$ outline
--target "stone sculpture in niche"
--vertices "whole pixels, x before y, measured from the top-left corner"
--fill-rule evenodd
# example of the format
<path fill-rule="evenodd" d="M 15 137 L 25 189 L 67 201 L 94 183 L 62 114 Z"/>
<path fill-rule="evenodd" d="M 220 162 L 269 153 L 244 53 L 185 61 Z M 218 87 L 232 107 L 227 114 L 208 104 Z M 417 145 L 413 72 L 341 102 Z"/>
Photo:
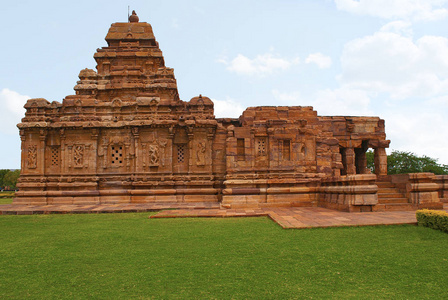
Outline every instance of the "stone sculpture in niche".
<path fill-rule="evenodd" d="M 160 157 L 161 165 L 164 166 L 165 166 L 165 156 L 166 148 L 168 141 L 164 139 L 162 139 L 159 141 L 160 147 Z"/>
<path fill-rule="evenodd" d="M 198 166 L 204 166 L 205 164 L 205 155 L 206 149 L 205 142 L 198 142 L 197 145 L 196 155 L 197 163 Z"/>
<path fill-rule="evenodd" d="M 149 157 L 149 165 L 152 166 L 158 166 L 159 164 L 159 148 L 157 144 L 150 144 L 149 147 L 148 151 Z"/>
<path fill-rule="evenodd" d="M 33 145 L 28 147 L 28 160 L 27 158 L 28 164 L 28 168 L 31 169 L 35 169 L 37 166 L 37 146 L 35 145 Z"/>
<path fill-rule="evenodd" d="M 73 157 L 74 167 L 77 168 L 83 167 L 84 161 L 84 145 L 75 145 L 73 148 Z"/>

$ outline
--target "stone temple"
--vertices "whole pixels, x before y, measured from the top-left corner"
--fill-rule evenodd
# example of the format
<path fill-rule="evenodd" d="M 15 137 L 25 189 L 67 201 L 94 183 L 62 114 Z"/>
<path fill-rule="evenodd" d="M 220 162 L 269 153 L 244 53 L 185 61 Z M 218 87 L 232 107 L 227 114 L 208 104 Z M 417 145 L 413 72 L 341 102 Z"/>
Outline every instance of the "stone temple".
<path fill-rule="evenodd" d="M 433 174 L 407 174 L 400 177 L 387 176 L 387 158 L 385 150 L 391 141 L 386 140 L 385 121 L 377 117 L 320 116 L 310 107 L 249 107 L 238 119 L 214 117 L 214 103 L 207 97 L 200 95 L 184 102 L 179 97 L 173 69 L 165 66 L 164 59 L 150 24 L 140 21 L 134 11 L 127 23 L 113 23 L 106 36 L 107 46 L 97 50 L 94 55 L 97 65 L 95 70 L 85 69 L 80 72 L 74 95 L 66 96 L 61 103 L 48 101 L 42 98 L 27 100 L 26 113 L 19 126 L 21 141 L 21 175 L 14 203 L 27 204 L 62 204 L 219 202 L 223 208 L 281 206 L 320 206 L 349 211 L 372 211 L 396 208 L 441 207 L 440 200 L 448 197 Z M 374 149 L 376 175 L 367 170 L 366 150 Z"/>

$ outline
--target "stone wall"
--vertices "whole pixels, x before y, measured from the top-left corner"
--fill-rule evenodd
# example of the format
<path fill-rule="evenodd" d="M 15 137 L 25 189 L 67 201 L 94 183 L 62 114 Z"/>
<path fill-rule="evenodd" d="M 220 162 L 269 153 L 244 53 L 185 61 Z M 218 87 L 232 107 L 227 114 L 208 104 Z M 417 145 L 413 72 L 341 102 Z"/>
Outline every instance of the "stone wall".
<path fill-rule="evenodd" d="M 319 190 L 319 206 L 345 211 L 354 212 L 375 211 L 374 207 L 378 204 L 378 187 L 375 183 L 376 179 L 376 175 L 372 174 L 365 175 L 359 174 L 361 175 L 353 175 L 337 177 L 330 177 L 322 179 L 322 184 Z"/>
<path fill-rule="evenodd" d="M 448 175 L 436 175 L 435 178 L 435 183 L 437 183 L 439 188 L 438 189 L 438 194 L 441 201 L 441 202 L 448 203 Z"/>
<path fill-rule="evenodd" d="M 389 175 L 391 181 L 409 200 L 415 207 L 420 208 L 428 208 L 439 209 L 443 208 L 443 204 L 439 198 L 439 186 L 436 182 L 436 176 L 432 173 L 412 173 L 406 174 Z"/>

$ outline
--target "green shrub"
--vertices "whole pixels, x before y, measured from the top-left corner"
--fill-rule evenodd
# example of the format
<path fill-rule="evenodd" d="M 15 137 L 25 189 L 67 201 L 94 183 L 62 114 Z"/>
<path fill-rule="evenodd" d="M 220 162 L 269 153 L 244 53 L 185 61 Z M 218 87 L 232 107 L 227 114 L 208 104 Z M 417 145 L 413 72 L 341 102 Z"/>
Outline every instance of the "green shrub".
<path fill-rule="evenodd" d="M 427 227 L 443 231 L 444 232 L 448 233 L 448 213 L 444 211 L 439 211 L 423 209 L 424 210 L 419 210 L 416 212 L 416 216 L 418 223 L 418 225 Z"/>
<path fill-rule="evenodd" d="M 15 192 L 13 191 L 3 191 L 1 192 L 0 193 L 0 198 L 13 198 L 15 196 Z"/>

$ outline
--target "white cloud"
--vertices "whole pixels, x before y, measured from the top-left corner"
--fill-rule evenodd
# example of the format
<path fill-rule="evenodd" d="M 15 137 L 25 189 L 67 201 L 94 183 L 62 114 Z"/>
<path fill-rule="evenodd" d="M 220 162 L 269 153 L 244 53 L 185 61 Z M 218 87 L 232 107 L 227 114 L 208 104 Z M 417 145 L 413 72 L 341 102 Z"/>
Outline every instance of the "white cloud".
<path fill-rule="evenodd" d="M 280 92 L 279 90 L 275 89 L 271 91 L 275 99 L 279 101 L 284 105 L 298 106 L 303 105 L 299 102 L 302 100 L 300 92 L 296 91 L 290 92 Z"/>
<path fill-rule="evenodd" d="M 225 99 L 227 100 L 221 100 L 211 99 L 214 103 L 214 113 L 217 118 L 238 118 L 242 113 L 245 109 L 241 104 L 234 100 L 229 98 Z"/>
<path fill-rule="evenodd" d="M 448 164 L 448 133 L 446 129 L 448 112 L 448 39 L 440 36 L 424 36 L 414 41 L 409 22 L 396 21 L 385 25 L 376 33 L 349 42 L 345 45 L 341 58 L 342 73 L 339 77 L 342 89 L 363 91 L 372 98 L 371 103 L 378 108 L 380 117 L 386 120 L 386 132 L 392 142 L 391 149 L 414 152 L 419 155 L 425 155 L 435 158 L 440 158 L 440 162 Z M 337 105 L 351 107 L 346 102 Z"/>
<path fill-rule="evenodd" d="M 448 107 L 448 94 L 446 95 L 445 95 L 428 100 L 427 103 L 429 105 L 435 105 L 442 106 L 440 107 L 446 106 L 447 109 Z"/>
<path fill-rule="evenodd" d="M 25 110 L 23 107 L 26 102 L 30 97 L 25 95 L 21 95 L 14 91 L 5 88 L 0 91 L 0 104 L 2 108 L 0 111 L 0 132 L 7 134 L 18 134 L 18 130 L 16 126 L 21 120 L 25 114 Z"/>
<path fill-rule="evenodd" d="M 277 90 L 272 90 L 272 94 L 277 101 L 284 103 L 284 105 L 301 106 L 312 106 L 316 110 L 319 115 L 334 115 L 351 116 L 372 115 L 373 113 L 369 108 L 370 98 L 366 91 L 359 90 L 342 87 L 343 88 L 319 90 L 312 97 L 302 97 L 298 91 L 289 92 L 281 92 Z"/>
<path fill-rule="evenodd" d="M 373 115 L 373 112 L 369 109 L 370 99 L 368 95 L 365 91 L 342 87 L 342 88 L 333 89 L 328 89 L 317 92 L 314 102 L 315 109 L 317 110 L 320 115 L 331 115 L 354 116 L 359 116 L 363 115 L 366 116 Z"/>
<path fill-rule="evenodd" d="M 263 76 L 270 75 L 277 71 L 282 71 L 286 70 L 292 66 L 290 65 L 296 64 L 300 61 L 296 58 L 289 60 L 270 53 L 258 55 L 255 58 L 251 59 L 239 53 L 234 59 L 229 62 L 226 58 L 222 58 L 217 61 L 227 65 L 227 70 L 235 73 L 241 75 L 254 76 Z"/>
<path fill-rule="evenodd" d="M 321 69 L 329 68 L 332 65 L 332 61 L 330 57 L 318 52 L 319 53 L 315 53 L 311 54 L 306 58 L 305 63 L 309 64 L 310 63 L 314 63 Z"/>
<path fill-rule="evenodd" d="M 408 37 L 412 37 L 413 33 L 412 27 L 412 23 L 408 21 L 404 21 L 401 20 L 397 21 L 390 22 L 385 25 L 381 27 L 380 31 L 383 32 L 390 32 L 394 33 Z"/>
<path fill-rule="evenodd" d="M 341 59 L 342 73 L 339 77 L 342 84 L 351 88 L 362 89 L 369 91 L 390 93 L 391 98 L 400 99 L 411 97 L 434 97 L 448 93 L 448 38 L 436 36 L 424 36 L 415 42 L 410 37 L 406 37 L 396 33 L 385 31 L 383 26 L 383 31 L 376 32 L 375 34 L 351 41 L 345 45 Z"/>
<path fill-rule="evenodd" d="M 434 158 L 439 159 L 439 163 L 448 164 L 448 157 L 447 153 L 448 145 L 448 131 L 445 130 L 447 122 L 446 115 L 446 111 L 428 110 L 422 109 L 425 111 L 415 109 L 402 112 L 398 111 L 384 115 L 386 122 L 386 128 L 387 138 L 392 141 L 390 146 L 392 150 L 408 151 L 413 152 L 419 156 L 424 155 Z"/>
<path fill-rule="evenodd" d="M 339 10 L 345 11 L 359 15 L 368 15 L 388 19 L 406 19 L 430 21 L 435 20 L 442 19 L 448 16 L 448 10 L 446 7 L 448 0 L 335 0 L 336 5 Z"/>

